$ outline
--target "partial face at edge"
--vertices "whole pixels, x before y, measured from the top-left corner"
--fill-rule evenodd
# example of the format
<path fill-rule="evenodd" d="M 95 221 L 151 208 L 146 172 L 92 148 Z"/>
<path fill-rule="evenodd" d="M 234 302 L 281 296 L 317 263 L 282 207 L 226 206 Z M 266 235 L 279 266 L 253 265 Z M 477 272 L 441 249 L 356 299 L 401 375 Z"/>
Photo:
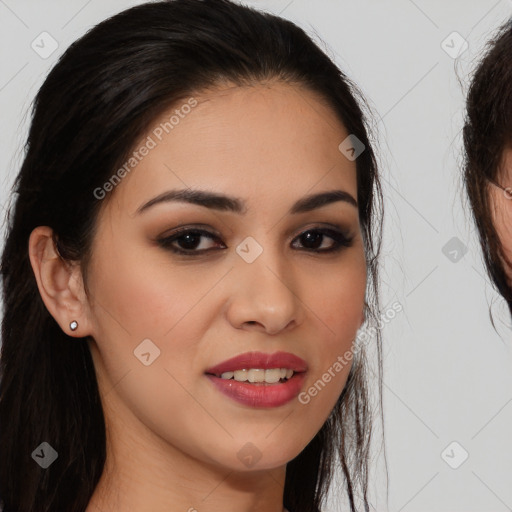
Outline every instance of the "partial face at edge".
<path fill-rule="evenodd" d="M 115 421 L 135 435 L 149 432 L 167 447 L 209 463 L 242 471 L 248 469 L 237 455 L 248 441 L 257 447 L 262 457 L 253 469 L 279 467 L 295 457 L 316 434 L 330 414 L 346 382 L 351 364 L 334 365 L 350 347 L 362 322 L 366 283 L 366 264 L 357 208 L 345 199 L 300 213 L 288 213 L 293 204 L 308 195 L 339 189 L 357 200 L 356 166 L 339 151 L 338 145 L 349 135 L 336 116 L 311 93 L 285 84 L 213 90 L 195 97 L 199 103 L 159 140 L 151 130 L 140 142 L 142 146 L 149 135 L 157 143 L 113 191 L 99 217 L 88 282 L 91 293 L 92 352 L 102 394 L 108 393 L 109 408 L 116 411 Z M 304 404 L 297 397 L 278 407 L 258 407 L 242 404 L 218 391 L 204 371 L 223 361 L 250 351 L 269 353 L 290 352 L 306 361 L 308 368 L 301 387 L 302 396 L 319 381 L 316 395 Z M 236 197 L 244 202 L 245 214 L 182 202 L 160 202 L 137 214 L 139 207 L 168 190 L 187 188 Z M 160 350 L 154 361 L 155 349 L 148 345 L 151 363 L 146 366 L 134 355 L 143 340 L 148 339 Z M 179 228 L 188 228 L 196 233 L 169 240 Z M 156 121 L 155 128 L 168 120 L 179 104 Z M 249 245 L 239 245 L 249 237 Z"/>
<path fill-rule="evenodd" d="M 503 251 L 507 258 L 512 262 L 512 161 L 512 148 L 505 148 L 503 152 L 496 180 L 505 190 L 491 184 L 489 186 L 490 201 L 492 210 L 491 213 L 495 229 L 502 245 Z M 510 268 L 504 263 L 504 267 L 509 277 L 510 286 L 512 286 L 512 268 Z"/>

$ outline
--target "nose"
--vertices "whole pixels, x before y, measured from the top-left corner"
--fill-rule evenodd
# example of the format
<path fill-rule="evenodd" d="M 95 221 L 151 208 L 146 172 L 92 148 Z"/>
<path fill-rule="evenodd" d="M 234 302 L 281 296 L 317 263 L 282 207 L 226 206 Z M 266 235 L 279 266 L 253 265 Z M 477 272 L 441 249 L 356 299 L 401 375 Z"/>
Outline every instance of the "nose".
<path fill-rule="evenodd" d="M 252 263 L 239 259 L 231 273 L 230 297 L 227 310 L 227 316 L 230 323 L 236 328 L 240 329 L 260 331 L 272 335 L 291 329 L 301 324 L 305 317 L 305 305 L 301 293 L 299 275 L 294 275 L 293 270 L 284 259 L 285 257 L 269 250 L 264 250 L 262 254 Z"/>

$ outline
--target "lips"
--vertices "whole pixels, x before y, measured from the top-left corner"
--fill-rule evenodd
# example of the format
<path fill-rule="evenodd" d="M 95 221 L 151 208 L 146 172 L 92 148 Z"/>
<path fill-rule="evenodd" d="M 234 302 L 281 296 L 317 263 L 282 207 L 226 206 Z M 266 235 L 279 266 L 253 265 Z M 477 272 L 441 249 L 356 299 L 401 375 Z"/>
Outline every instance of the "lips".
<path fill-rule="evenodd" d="M 234 401 L 245 406 L 260 408 L 271 408 L 283 406 L 293 400 L 300 392 L 304 383 L 308 366 L 304 360 L 293 354 L 285 352 L 278 352 L 271 354 L 267 354 L 260 352 L 248 352 L 220 363 L 206 370 L 205 375 L 217 390 Z M 267 370 L 275 368 L 293 370 L 293 375 L 287 380 L 271 384 L 242 382 L 231 379 L 220 378 L 223 373 L 241 370 L 260 369 Z"/>
<path fill-rule="evenodd" d="M 295 355 L 287 352 L 277 352 L 272 354 L 268 354 L 260 352 L 248 352 L 224 361 L 212 367 L 208 368 L 204 373 L 220 377 L 222 373 L 239 370 L 248 369 L 265 369 L 282 368 L 291 369 L 296 373 L 302 373 L 307 371 L 307 362 Z"/>

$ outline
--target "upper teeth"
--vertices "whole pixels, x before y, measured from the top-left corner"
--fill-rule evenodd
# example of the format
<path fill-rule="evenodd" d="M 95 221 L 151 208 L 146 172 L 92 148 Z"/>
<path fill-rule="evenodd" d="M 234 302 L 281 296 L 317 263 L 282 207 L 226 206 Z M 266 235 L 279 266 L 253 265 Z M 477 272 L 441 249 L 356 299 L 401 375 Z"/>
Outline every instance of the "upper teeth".
<path fill-rule="evenodd" d="M 221 374 L 221 379 L 230 379 L 234 378 L 234 380 L 242 382 L 248 381 L 252 383 L 259 382 L 276 383 L 281 379 L 287 379 L 291 378 L 294 372 L 293 370 L 284 368 L 276 368 L 274 369 L 245 369 L 227 372 Z"/>

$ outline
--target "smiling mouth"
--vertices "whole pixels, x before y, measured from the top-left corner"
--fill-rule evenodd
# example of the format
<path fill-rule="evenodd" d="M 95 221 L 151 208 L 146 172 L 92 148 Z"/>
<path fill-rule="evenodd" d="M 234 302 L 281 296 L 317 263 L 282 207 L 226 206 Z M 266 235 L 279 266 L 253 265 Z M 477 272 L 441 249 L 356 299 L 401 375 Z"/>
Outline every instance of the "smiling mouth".
<path fill-rule="evenodd" d="M 221 374 L 209 374 L 224 380 L 229 380 L 253 384 L 268 385 L 277 384 L 286 382 L 293 377 L 295 373 L 294 370 L 287 368 L 279 368 L 265 369 L 254 368 L 250 369 L 242 369 L 234 371 L 228 371 Z"/>
<path fill-rule="evenodd" d="M 304 384 L 308 368 L 306 361 L 292 353 L 280 351 L 275 353 L 249 352 L 233 357 L 207 369 L 205 375 L 217 390 L 232 400 L 247 407 L 264 409 L 283 406 L 291 402 L 300 392 Z"/>

